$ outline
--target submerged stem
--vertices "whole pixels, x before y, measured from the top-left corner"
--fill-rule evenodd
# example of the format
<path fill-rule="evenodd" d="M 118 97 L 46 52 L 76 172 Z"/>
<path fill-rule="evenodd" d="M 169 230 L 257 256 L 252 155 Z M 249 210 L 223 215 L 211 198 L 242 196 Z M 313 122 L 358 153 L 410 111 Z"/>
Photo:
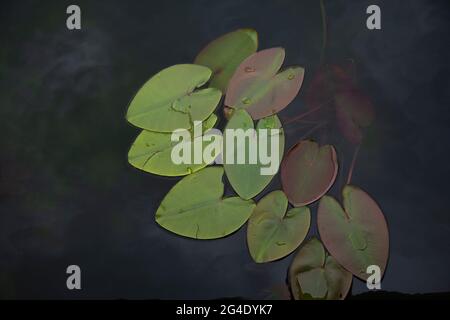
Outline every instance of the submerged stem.
<path fill-rule="evenodd" d="M 327 29 L 326 14 L 325 7 L 323 1 L 324 0 L 320 0 L 321 19 L 322 23 L 322 45 L 320 57 L 320 63 L 321 65 L 324 57 L 327 41 Z"/>
<path fill-rule="evenodd" d="M 360 148 L 360 144 L 358 144 L 355 149 L 354 151 L 352 160 L 348 175 L 346 185 L 350 184 L 354 168 L 357 156 Z"/>
<path fill-rule="evenodd" d="M 301 120 L 307 116 L 315 112 L 328 105 L 334 98 L 331 98 L 325 102 L 293 118 L 286 120 L 284 124 L 287 125 L 291 123 L 300 121 Z"/>
<path fill-rule="evenodd" d="M 323 122 L 322 122 L 316 125 L 305 133 L 299 140 L 304 140 L 302 139 L 306 138 L 311 134 L 318 129 L 323 127 L 327 125 L 329 123 L 325 121 Z"/>

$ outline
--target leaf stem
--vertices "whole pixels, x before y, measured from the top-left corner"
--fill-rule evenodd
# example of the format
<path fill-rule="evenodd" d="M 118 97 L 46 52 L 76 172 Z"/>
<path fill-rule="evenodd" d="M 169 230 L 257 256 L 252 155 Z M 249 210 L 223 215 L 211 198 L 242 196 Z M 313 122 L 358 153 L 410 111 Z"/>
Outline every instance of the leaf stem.
<path fill-rule="evenodd" d="M 325 121 L 323 122 L 322 122 L 316 125 L 305 133 L 299 140 L 303 140 L 303 139 L 308 137 L 311 134 L 318 129 L 323 127 L 327 125 L 329 123 Z"/>
<path fill-rule="evenodd" d="M 324 107 L 328 105 L 334 98 L 331 98 L 325 102 L 305 112 L 290 119 L 286 120 L 284 124 L 286 125 L 290 124 L 294 122 L 297 122 L 301 120 L 307 116 Z"/>
<path fill-rule="evenodd" d="M 323 1 L 324 0 L 320 0 L 321 19 L 322 25 L 322 45 L 320 57 L 320 63 L 321 65 L 324 57 L 324 56 L 327 43 L 327 27 L 326 14 L 325 7 Z"/>
<path fill-rule="evenodd" d="M 346 185 L 350 184 L 354 168 L 357 156 L 359 152 L 360 146 L 360 144 L 358 144 L 355 149 L 354 151 L 352 160 L 348 175 Z"/>

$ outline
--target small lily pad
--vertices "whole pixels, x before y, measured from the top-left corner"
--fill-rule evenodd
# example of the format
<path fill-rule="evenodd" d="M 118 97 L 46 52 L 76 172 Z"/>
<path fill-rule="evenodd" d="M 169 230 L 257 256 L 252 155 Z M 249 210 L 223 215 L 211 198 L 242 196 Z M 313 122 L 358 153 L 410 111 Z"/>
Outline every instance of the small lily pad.
<path fill-rule="evenodd" d="M 325 252 L 323 245 L 317 238 L 312 238 L 301 247 L 294 259 L 289 270 L 289 282 L 293 296 L 296 300 L 301 299 L 320 299 L 333 300 L 344 299 L 350 290 L 352 279 L 352 274 L 339 265 L 333 257 Z"/>
<path fill-rule="evenodd" d="M 249 220 L 247 232 L 247 241 L 250 253 L 255 262 L 261 263 L 272 261 L 279 259 L 289 254 L 297 248 L 304 239 L 308 232 L 310 225 L 310 211 L 308 207 L 294 208 L 286 212 L 288 205 L 288 200 L 282 191 L 278 190 L 270 193 L 261 199 L 254 210 Z"/>
<path fill-rule="evenodd" d="M 326 145 L 321 147 L 315 142 L 307 140 L 303 140 L 290 149 L 285 157 L 281 166 L 281 177 L 283 189 L 291 203 L 295 206 L 302 206 L 307 205 L 321 198 L 328 190 L 332 185 L 336 177 L 338 168 L 337 157 L 334 147 L 330 145 Z"/>

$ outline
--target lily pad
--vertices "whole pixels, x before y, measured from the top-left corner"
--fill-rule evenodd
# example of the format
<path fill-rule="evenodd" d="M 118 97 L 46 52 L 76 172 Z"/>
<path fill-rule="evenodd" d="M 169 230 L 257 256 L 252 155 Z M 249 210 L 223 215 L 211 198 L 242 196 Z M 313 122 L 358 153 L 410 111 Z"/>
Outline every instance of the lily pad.
<path fill-rule="evenodd" d="M 322 110 L 316 111 L 312 114 L 311 120 L 326 121 L 336 120 L 338 129 L 346 140 L 354 144 L 358 144 L 362 141 L 364 128 L 370 126 L 375 117 L 374 107 L 369 97 L 359 89 L 351 74 L 348 67 L 337 65 L 329 65 L 320 69 L 313 78 L 310 85 L 305 94 L 306 107 L 311 110 L 319 108 Z"/>
<path fill-rule="evenodd" d="M 258 45 L 258 36 L 256 31 L 252 29 L 238 29 L 238 30 L 228 33 L 214 40 L 210 43 L 199 53 L 194 62 L 196 64 L 205 66 L 211 69 L 213 73 L 210 83 L 210 87 L 218 88 L 224 92 L 227 88 L 229 81 L 236 69 L 245 58 L 256 52 Z"/>
<path fill-rule="evenodd" d="M 243 61 L 237 69 L 230 81 L 227 91 L 225 101 L 225 107 L 233 109 L 244 109 L 256 120 L 275 114 L 283 109 L 295 98 L 299 91 L 303 81 L 304 75 L 304 69 L 300 67 L 291 67 L 277 74 L 284 60 L 285 52 L 283 48 L 272 48 L 257 52 Z"/>
<path fill-rule="evenodd" d="M 233 188 L 239 196 L 245 199 L 252 198 L 261 192 L 270 182 L 278 170 L 284 151 L 284 133 L 280 121 L 276 115 L 259 120 L 256 129 L 257 134 L 250 135 L 244 140 L 235 139 L 234 148 L 234 164 L 227 163 L 226 159 L 228 151 L 227 146 L 227 134 L 225 133 L 223 144 L 224 146 L 224 168 L 228 179 Z M 271 154 L 272 144 L 271 140 L 274 134 L 279 147 L 276 151 L 278 154 L 278 166 L 273 170 L 274 174 L 262 174 L 262 172 L 268 168 L 271 164 L 263 164 L 259 155 L 260 147 L 260 139 L 264 139 L 262 134 L 264 129 L 267 130 L 268 138 L 261 145 L 266 146 L 266 150 Z M 228 123 L 225 129 L 233 129 L 231 130 L 241 129 L 245 131 L 248 129 L 254 129 L 254 124 L 252 118 L 245 110 L 241 109 L 235 111 Z M 245 156 L 245 163 L 241 164 L 237 163 L 237 154 L 242 152 Z M 257 150 L 251 150 L 250 145 L 251 141 L 257 144 Z M 256 157 L 256 163 L 250 164 L 250 157 Z M 279 129 L 278 133 L 272 132 L 271 129 Z"/>
<path fill-rule="evenodd" d="M 336 153 L 334 147 L 330 145 L 325 145 L 321 147 L 315 142 L 307 140 L 303 140 L 298 143 L 289 150 L 281 165 L 281 177 L 283 189 L 291 203 L 295 206 L 302 206 L 307 205 L 321 198 L 333 184 L 337 174 L 338 166 Z"/>
<path fill-rule="evenodd" d="M 369 98 L 357 89 L 350 89 L 337 94 L 335 95 L 336 112 L 336 116 L 338 127 L 344 137 L 350 142 L 354 144 L 358 144 L 362 141 L 363 135 L 362 129 L 369 126 L 374 121 L 374 109 Z"/>
<path fill-rule="evenodd" d="M 134 125 L 149 131 L 166 132 L 171 132 L 177 129 L 190 129 L 193 125 L 193 121 L 202 121 L 209 117 L 215 109 L 221 98 L 221 91 L 214 88 L 196 89 L 204 85 L 209 79 L 211 75 L 211 71 L 208 67 L 191 64 L 180 64 L 166 68 L 158 73 L 145 83 L 143 87 L 139 90 L 131 102 L 126 116 L 128 121 Z"/>
<path fill-rule="evenodd" d="M 387 262 L 389 250 L 389 238 L 386 220 L 381 210 L 374 200 L 364 191 L 354 186 L 346 185 L 343 190 L 343 207 L 333 198 L 329 196 L 325 196 L 321 199 L 318 210 L 318 227 L 321 238 L 328 251 L 333 255 L 340 264 L 356 276 L 364 280 L 368 279 L 367 267 L 371 265 L 378 265 L 383 275 Z"/>
<path fill-rule="evenodd" d="M 250 253 L 255 262 L 262 263 L 277 260 L 289 254 L 298 247 L 307 235 L 310 225 L 310 211 L 308 207 L 293 208 L 286 212 L 288 205 L 288 201 L 285 195 L 282 191 L 278 190 L 270 193 L 259 201 L 249 220 L 247 232 L 247 241 Z"/>
<path fill-rule="evenodd" d="M 247 221 L 255 206 L 253 200 L 244 200 L 238 197 L 233 197 L 223 198 L 224 186 L 222 179 L 224 171 L 222 167 L 215 166 L 206 168 L 185 177 L 172 188 L 162 201 L 156 213 L 156 222 L 164 228 L 176 234 L 192 238 L 201 239 L 213 239 L 226 236 L 236 231 Z"/>
<path fill-rule="evenodd" d="M 351 286 L 352 278 L 352 274 L 339 265 L 333 257 L 325 252 L 323 245 L 318 239 L 312 238 L 300 248 L 291 265 L 289 271 L 289 282 L 294 299 L 320 299 L 333 300 L 344 299 L 348 293 Z"/>
<path fill-rule="evenodd" d="M 171 133 L 156 132 L 143 130 L 138 136 L 130 148 L 128 155 L 128 160 L 131 165 L 146 172 L 164 176 L 180 176 L 190 174 L 203 168 L 214 161 L 204 162 L 200 164 L 186 164 L 176 164 L 172 161 L 171 156 L 172 150 L 174 146 L 180 143 L 184 143 L 189 144 L 188 148 L 191 152 L 191 159 L 194 159 L 194 144 L 198 142 L 202 144 L 203 150 L 213 141 L 202 141 L 204 136 L 198 136 L 187 142 L 171 142 Z M 213 114 L 201 124 L 203 125 L 202 132 L 208 135 L 207 131 L 213 127 L 217 120 L 217 116 Z M 222 135 L 215 135 L 212 139 L 216 139 L 222 142 Z M 192 136 L 195 133 L 191 132 Z M 191 129 L 191 131 L 197 131 Z"/>

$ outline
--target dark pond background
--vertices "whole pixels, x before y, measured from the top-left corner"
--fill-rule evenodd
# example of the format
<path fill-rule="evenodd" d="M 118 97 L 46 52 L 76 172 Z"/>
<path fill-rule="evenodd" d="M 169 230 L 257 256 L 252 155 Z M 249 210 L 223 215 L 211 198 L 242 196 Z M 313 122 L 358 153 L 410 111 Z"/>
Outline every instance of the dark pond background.
<path fill-rule="evenodd" d="M 273 263 L 256 265 L 247 252 L 244 228 L 227 238 L 211 241 L 197 241 L 178 237 L 158 227 L 154 220 L 154 213 L 163 197 L 177 180 L 154 176 L 136 170 L 126 163 L 128 148 L 139 131 L 124 120 L 128 102 L 137 89 L 154 73 L 173 64 L 191 62 L 202 47 L 217 36 L 241 27 L 253 27 L 259 32 L 261 49 L 280 45 L 286 48 L 286 65 L 300 64 L 306 68 L 305 89 L 318 67 L 322 36 L 319 1 L 269 1 L 227 0 L 165 1 L 2 1 L 0 11 L 0 237 L 0 298 L 207 298 L 230 297 L 263 298 L 273 296 L 284 282 L 293 255 Z M 391 243 L 389 264 L 381 286 L 384 290 L 411 293 L 450 291 L 450 213 L 448 208 L 450 95 L 448 51 L 450 5 L 448 1 L 329 1 L 325 2 L 329 27 L 326 61 L 339 63 L 353 59 L 360 87 L 373 99 L 378 117 L 369 131 L 360 152 L 352 182 L 369 192 L 382 207 L 389 225 Z M 342 166 L 341 183 L 347 169 L 352 149 L 332 128 L 311 138 L 336 144 Z M 65 268 L 75 263 L 82 268 L 82 291 L 67 291 Z M 382 9 L 382 30 L 370 31 L 365 27 L 366 7 L 377 3 Z M 66 30 L 66 6 L 77 3 L 82 9 L 82 31 Z M 305 110 L 303 91 L 281 115 L 284 120 Z M 308 130 L 291 125 L 286 127 L 289 147 Z M 352 290 L 354 294 L 367 291 L 366 284 L 355 279 Z M 278 175 L 271 185 L 272 190 L 280 185 Z M 316 234 L 314 205 L 312 234 Z"/>

